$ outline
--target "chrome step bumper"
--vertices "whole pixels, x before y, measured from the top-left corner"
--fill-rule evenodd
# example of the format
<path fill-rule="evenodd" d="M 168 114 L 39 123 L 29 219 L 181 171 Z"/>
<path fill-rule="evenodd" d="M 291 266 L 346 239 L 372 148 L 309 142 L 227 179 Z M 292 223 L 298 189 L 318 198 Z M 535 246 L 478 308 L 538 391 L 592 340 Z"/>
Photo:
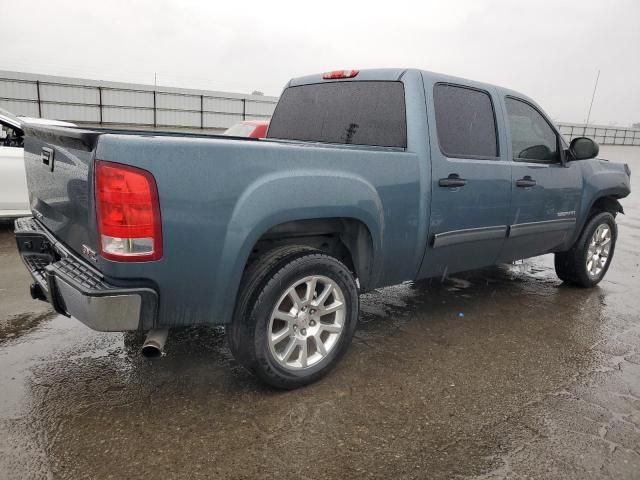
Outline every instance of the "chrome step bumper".
<path fill-rule="evenodd" d="M 147 330 L 154 327 L 157 309 L 158 297 L 156 291 L 147 287 L 120 287 L 107 282 L 100 272 L 66 248 L 33 217 L 26 217 L 15 220 L 15 233 L 18 249 L 22 259 L 35 282 L 31 289 L 33 297 L 43 299 L 50 303 L 57 312 L 77 319 L 94 330 L 109 331 Z"/>

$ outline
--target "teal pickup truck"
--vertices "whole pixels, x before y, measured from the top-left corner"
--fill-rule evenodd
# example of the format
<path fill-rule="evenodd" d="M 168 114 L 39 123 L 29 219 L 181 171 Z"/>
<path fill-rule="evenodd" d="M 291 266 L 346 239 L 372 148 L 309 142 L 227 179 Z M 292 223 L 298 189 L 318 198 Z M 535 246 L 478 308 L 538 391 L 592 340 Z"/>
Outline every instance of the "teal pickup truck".
<path fill-rule="evenodd" d="M 618 200 L 630 194 L 630 167 L 596 158 L 599 146 L 585 137 L 567 144 L 538 105 L 522 94 L 491 85 L 413 69 L 335 71 L 293 79 L 286 85 L 270 123 L 266 139 L 40 126 L 26 126 L 25 159 L 32 217 L 16 220 L 15 233 L 23 260 L 33 277 L 32 296 L 50 302 L 55 310 L 102 331 L 150 330 L 145 350 L 160 353 L 168 328 L 204 324 L 226 324 L 228 343 L 237 360 L 270 385 L 291 389 L 319 379 L 335 365 L 351 343 L 359 312 L 359 292 L 400 282 L 449 274 L 552 252 L 560 279 L 582 287 L 593 287 L 603 278 L 612 260 L 617 236 L 615 217 L 623 209 Z"/>

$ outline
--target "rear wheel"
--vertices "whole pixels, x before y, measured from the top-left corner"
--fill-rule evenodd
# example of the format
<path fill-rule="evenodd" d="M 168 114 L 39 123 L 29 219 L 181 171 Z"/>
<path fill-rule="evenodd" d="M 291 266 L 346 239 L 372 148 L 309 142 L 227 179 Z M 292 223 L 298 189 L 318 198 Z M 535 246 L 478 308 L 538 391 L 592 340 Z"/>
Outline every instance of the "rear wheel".
<path fill-rule="evenodd" d="M 275 387 L 289 389 L 296 388 L 318 380 L 332 369 L 349 346 L 357 323 L 359 303 L 357 286 L 352 274 L 346 266 L 338 260 L 319 251 L 306 247 L 294 246 L 279 248 L 266 254 L 252 264 L 244 275 L 233 320 L 228 337 L 231 350 L 238 361 L 262 380 Z"/>
<path fill-rule="evenodd" d="M 586 225 L 582 233 L 572 248 L 568 252 L 555 253 L 555 267 L 558 277 L 568 283 L 584 287 L 593 287 L 601 281 L 609 268 L 614 252 L 617 235 L 617 229 L 614 216 L 608 212 L 603 212 L 593 216 Z"/>

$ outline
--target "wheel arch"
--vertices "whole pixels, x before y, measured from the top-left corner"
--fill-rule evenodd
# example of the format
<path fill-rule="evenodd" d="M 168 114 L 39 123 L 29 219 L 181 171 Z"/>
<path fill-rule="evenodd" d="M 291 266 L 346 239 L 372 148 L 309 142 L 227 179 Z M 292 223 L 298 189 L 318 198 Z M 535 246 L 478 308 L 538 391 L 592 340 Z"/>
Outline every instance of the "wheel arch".
<path fill-rule="evenodd" d="M 361 286 L 365 288 L 375 283 L 380 271 L 384 225 L 382 204 L 375 188 L 360 177 L 314 171 L 263 178 L 248 188 L 238 200 L 227 228 L 217 280 L 218 289 L 216 302 L 222 306 L 224 324 L 231 320 L 241 277 L 254 252 L 270 241 L 276 245 L 293 244 L 297 241 L 304 245 L 316 246 L 319 239 L 331 234 L 348 252 L 352 267 L 360 278 Z"/>
<path fill-rule="evenodd" d="M 594 200 L 591 205 L 589 209 L 589 217 L 593 216 L 594 212 L 607 211 L 611 213 L 615 216 L 619 213 L 624 213 L 623 207 L 615 195 L 603 195 Z"/>
<path fill-rule="evenodd" d="M 608 189 L 593 198 L 582 211 L 581 218 L 571 239 L 570 245 L 573 245 L 578 238 L 589 221 L 594 215 L 600 212 L 610 212 L 615 216 L 619 213 L 624 213 L 623 207 L 619 201 L 620 198 L 624 198 L 626 195 L 623 190 L 613 189 Z"/>
<path fill-rule="evenodd" d="M 374 249 L 372 236 L 369 227 L 361 220 L 351 217 L 333 217 L 329 218 L 303 219 L 287 222 L 274 226 L 259 237 L 248 257 L 247 264 L 251 263 L 253 259 L 274 248 L 285 245 L 303 245 L 313 247 L 325 252 L 339 259 L 349 267 L 359 280 L 362 289 L 366 290 L 371 282 Z"/>

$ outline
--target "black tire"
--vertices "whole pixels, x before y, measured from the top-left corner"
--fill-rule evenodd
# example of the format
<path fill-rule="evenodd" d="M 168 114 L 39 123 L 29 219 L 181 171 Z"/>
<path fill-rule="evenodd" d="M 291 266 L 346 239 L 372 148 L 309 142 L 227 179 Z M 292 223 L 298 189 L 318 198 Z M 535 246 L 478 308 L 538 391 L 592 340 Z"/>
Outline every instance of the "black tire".
<path fill-rule="evenodd" d="M 601 212 L 593 216 L 587 223 L 578 239 L 570 251 L 555 253 L 555 269 L 558 276 L 564 282 L 586 288 L 594 287 L 600 282 L 606 273 L 611 263 L 614 253 L 617 236 L 617 228 L 614 216 L 608 212 Z M 598 275 L 593 276 L 587 271 L 586 260 L 587 253 L 591 239 L 598 227 L 604 224 L 608 225 L 611 230 L 611 245 L 606 263 Z"/>
<path fill-rule="evenodd" d="M 316 381 L 325 375 L 333 368 L 349 347 L 356 327 L 359 311 L 359 298 L 357 286 L 353 275 L 345 265 L 337 259 L 318 250 L 302 246 L 288 246 L 275 249 L 266 253 L 249 266 L 243 276 L 240 287 L 232 322 L 228 329 L 228 343 L 236 360 L 266 383 L 279 389 L 294 389 Z M 274 359 L 268 344 L 269 323 L 273 309 L 278 301 L 290 285 L 310 275 L 321 275 L 327 277 L 337 284 L 342 291 L 345 301 L 344 325 L 336 343 L 323 359 L 316 364 L 300 370 L 285 369 Z"/>

